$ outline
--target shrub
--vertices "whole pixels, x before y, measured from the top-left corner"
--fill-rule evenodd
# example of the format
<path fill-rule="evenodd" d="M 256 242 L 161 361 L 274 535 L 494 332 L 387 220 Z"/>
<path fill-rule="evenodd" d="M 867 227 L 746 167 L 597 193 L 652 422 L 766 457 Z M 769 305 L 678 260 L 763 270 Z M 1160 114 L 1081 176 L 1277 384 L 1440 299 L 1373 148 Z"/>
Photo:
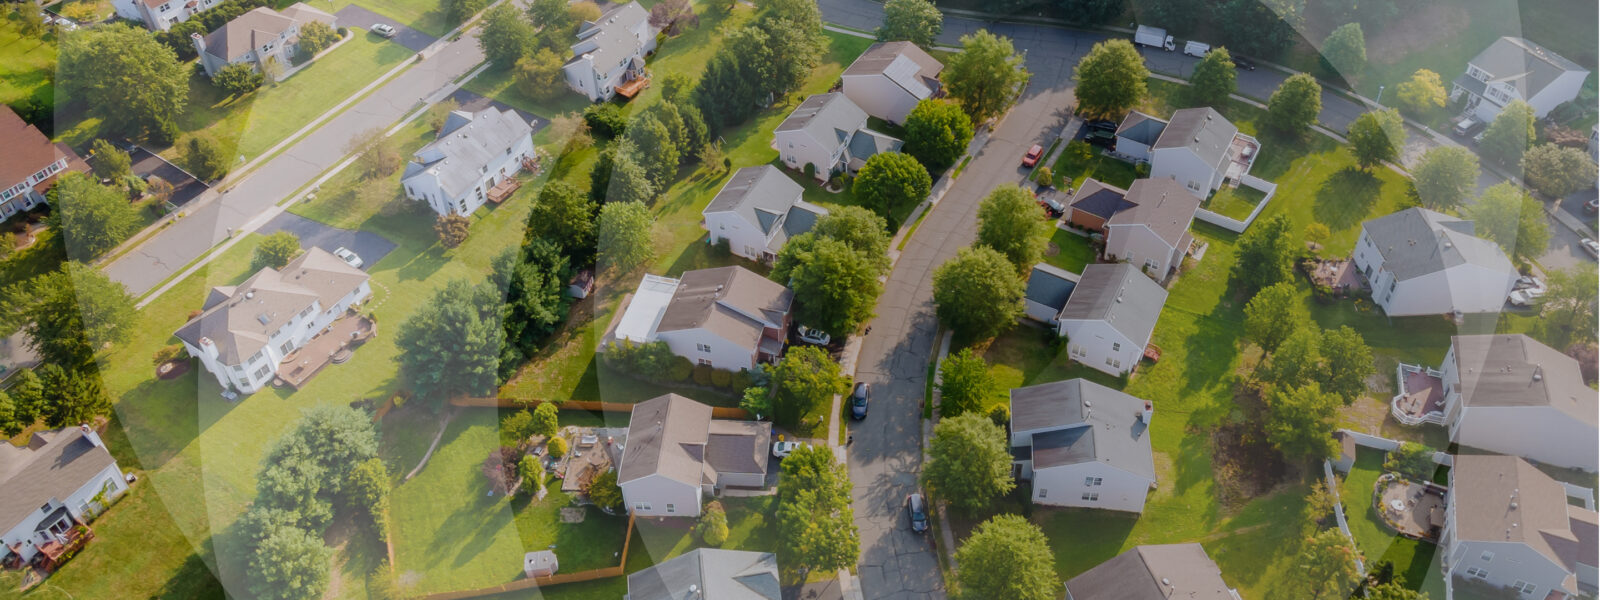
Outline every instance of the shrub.
<path fill-rule="evenodd" d="M 719 547 L 727 541 L 729 530 L 725 511 L 719 501 L 713 501 L 707 504 L 696 526 L 696 532 L 705 544 L 714 547 Z"/>
<path fill-rule="evenodd" d="M 180 344 L 173 344 L 164 347 L 157 351 L 153 357 L 153 364 L 158 366 L 164 363 L 185 357 L 185 348 Z"/>
<path fill-rule="evenodd" d="M 583 117 L 593 134 L 608 139 L 616 138 L 625 133 L 627 124 L 626 117 L 617 105 L 608 103 L 588 106 L 583 112 Z"/>
<path fill-rule="evenodd" d="M 721 388 L 726 388 L 730 387 L 733 377 L 733 373 L 729 371 L 720 369 L 712 370 L 711 377 L 711 381 L 712 385 Z"/>
<path fill-rule="evenodd" d="M 1387 454 L 1383 467 L 1385 471 L 1397 472 L 1408 479 L 1416 481 L 1425 481 L 1431 479 L 1436 467 L 1432 459 L 1433 449 L 1421 444 L 1410 442 L 1402 442 L 1399 447 Z"/>
<path fill-rule="evenodd" d="M 546 447 L 550 456 L 558 459 L 563 457 L 568 452 L 568 444 L 565 438 L 561 437 L 554 437 L 547 442 Z"/>
<path fill-rule="evenodd" d="M 1048 187 L 1053 185 L 1053 170 L 1048 166 L 1040 166 L 1036 171 L 1034 180 L 1038 185 Z"/>
<path fill-rule="evenodd" d="M 1009 424 L 1010 417 L 1009 408 L 1005 405 L 996 405 L 988 413 L 989 418 L 996 426 L 1004 428 Z"/>
<path fill-rule="evenodd" d="M 447 248 L 452 249 L 460 246 L 468 237 L 470 226 L 470 219 L 457 213 L 438 217 L 434 226 L 434 230 L 441 244 Z"/>
<path fill-rule="evenodd" d="M 615 470 L 610 470 L 595 477 L 585 491 L 590 500 L 603 509 L 614 509 L 620 507 L 623 500 L 620 488 L 617 483 L 617 474 Z"/>
<path fill-rule="evenodd" d="M 695 384 L 704 386 L 712 383 L 712 374 L 714 370 L 711 366 L 702 364 L 694 366 L 693 371 L 693 380 Z"/>
<path fill-rule="evenodd" d="M 688 381 L 692 376 L 694 365 L 689 359 L 679 356 L 672 362 L 667 371 L 666 376 L 666 380 L 677 382 Z"/>

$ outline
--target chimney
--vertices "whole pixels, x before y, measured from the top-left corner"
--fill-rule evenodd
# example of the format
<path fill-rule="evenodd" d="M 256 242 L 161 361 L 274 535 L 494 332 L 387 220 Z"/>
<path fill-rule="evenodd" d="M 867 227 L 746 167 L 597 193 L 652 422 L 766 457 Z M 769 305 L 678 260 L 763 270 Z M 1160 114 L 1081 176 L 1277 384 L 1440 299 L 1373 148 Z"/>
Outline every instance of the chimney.
<path fill-rule="evenodd" d="M 96 447 L 101 448 L 105 447 L 102 441 L 96 432 L 86 423 L 80 423 L 79 429 L 85 439 Z"/>
<path fill-rule="evenodd" d="M 193 44 L 199 53 L 204 54 L 207 47 L 205 42 L 203 36 L 198 33 L 191 33 L 190 38 Z"/>
<path fill-rule="evenodd" d="M 1146 400 L 1142 411 L 1141 412 L 1140 417 L 1147 427 L 1149 426 L 1153 417 L 1153 402 Z"/>

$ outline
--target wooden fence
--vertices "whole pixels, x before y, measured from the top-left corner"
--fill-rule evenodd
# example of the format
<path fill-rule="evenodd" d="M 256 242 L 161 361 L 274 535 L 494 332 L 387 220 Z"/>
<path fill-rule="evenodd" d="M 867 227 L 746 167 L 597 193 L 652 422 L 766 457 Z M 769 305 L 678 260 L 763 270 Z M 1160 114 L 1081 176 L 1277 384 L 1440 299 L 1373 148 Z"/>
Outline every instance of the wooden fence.
<path fill-rule="evenodd" d="M 573 583 L 624 576 L 634 524 L 634 517 L 630 514 L 623 548 L 619 564 L 615 566 L 572 573 L 560 573 L 548 576 L 527 578 L 504 584 L 470 590 L 451 591 L 416 597 L 416 600 L 462 600 L 503 593 Z"/>
<path fill-rule="evenodd" d="M 535 407 L 548 401 L 532 399 L 469 397 L 458 397 L 450 401 L 452 406 L 474 408 Z M 560 410 L 581 410 L 595 412 L 610 412 L 631 413 L 635 404 L 627 403 L 596 401 L 568 400 L 553 402 Z M 742 408 L 712 406 L 712 418 L 746 420 L 751 418 L 750 413 Z"/>

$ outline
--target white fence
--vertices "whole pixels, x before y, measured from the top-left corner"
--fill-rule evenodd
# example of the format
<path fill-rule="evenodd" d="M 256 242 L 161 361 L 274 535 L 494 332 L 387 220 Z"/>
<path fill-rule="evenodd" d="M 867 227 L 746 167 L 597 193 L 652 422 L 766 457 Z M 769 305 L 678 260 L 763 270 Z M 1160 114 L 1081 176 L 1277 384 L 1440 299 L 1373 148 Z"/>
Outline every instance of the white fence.
<path fill-rule="evenodd" d="M 1385 438 L 1353 431 L 1341 428 L 1340 433 L 1350 437 L 1356 445 L 1386 451 L 1392 451 L 1399 447 L 1402 442 Z M 1453 466 L 1453 457 L 1445 452 L 1435 451 L 1432 457 L 1434 463 L 1444 466 Z"/>
<path fill-rule="evenodd" d="M 1215 225 L 1236 233 L 1242 233 L 1248 228 L 1272 199 L 1277 188 L 1275 184 L 1246 173 L 1240 179 L 1241 185 L 1263 192 L 1265 195 L 1246 219 L 1241 221 L 1216 213 L 1204 208 L 1196 210 L 1195 219 Z"/>

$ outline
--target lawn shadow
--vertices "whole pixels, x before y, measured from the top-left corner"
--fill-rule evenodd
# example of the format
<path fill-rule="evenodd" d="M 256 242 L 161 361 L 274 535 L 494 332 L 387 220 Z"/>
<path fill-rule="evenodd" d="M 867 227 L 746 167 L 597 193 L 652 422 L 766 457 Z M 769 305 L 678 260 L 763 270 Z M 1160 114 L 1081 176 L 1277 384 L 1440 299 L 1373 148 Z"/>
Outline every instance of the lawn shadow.
<path fill-rule="evenodd" d="M 1317 190 L 1312 209 L 1313 216 L 1334 231 L 1346 230 L 1360 223 L 1378 200 L 1383 182 L 1373 174 L 1354 167 L 1346 167 L 1329 176 Z"/>
<path fill-rule="evenodd" d="M 1120 554 L 1126 545 L 1139 518 L 1139 514 L 1076 508 L 1049 508 L 1035 507 L 1033 521 L 1041 524 L 1051 542 L 1057 574 L 1064 579 L 1073 577 Z"/>
<path fill-rule="evenodd" d="M 202 553 L 209 555 L 212 543 L 209 539 L 200 552 L 190 553 L 171 578 L 167 580 L 160 590 L 150 597 L 154 600 L 189 600 L 197 598 L 226 598 L 226 591 L 222 583 L 201 557 Z"/>

